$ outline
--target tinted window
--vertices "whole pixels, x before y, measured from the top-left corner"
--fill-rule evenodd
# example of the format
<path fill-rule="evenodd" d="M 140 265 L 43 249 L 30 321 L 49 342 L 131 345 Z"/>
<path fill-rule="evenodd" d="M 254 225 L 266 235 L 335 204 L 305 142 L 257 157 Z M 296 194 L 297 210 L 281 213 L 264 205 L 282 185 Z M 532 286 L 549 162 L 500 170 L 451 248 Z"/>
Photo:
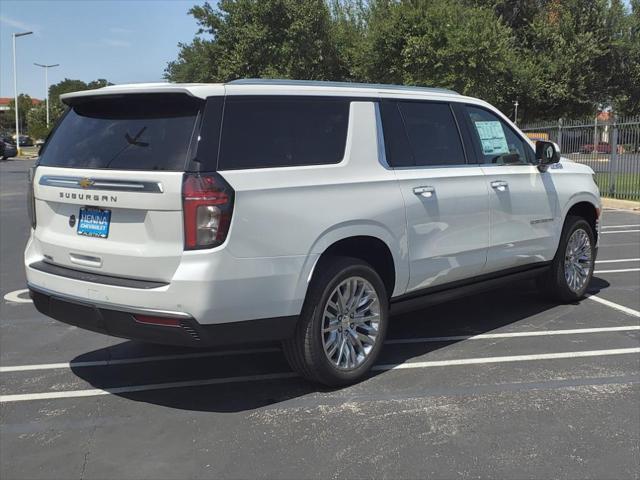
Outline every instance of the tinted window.
<path fill-rule="evenodd" d="M 220 154 L 218 165 L 220 170 L 327 164 L 340 162 L 344 155 L 348 125 L 349 101 L 344 99 L 297 97 L 227 97 L 224 110 Z"/>
<path fill-rule="evenodd" d="M 481 154 L 484 163 L 501 165 L 524 164 L 529 164 L 527 151 L 531 149 L 510 127 L 494 114 L 486 110 L 470 106 L 466 106 L 473 128 L 473 132 Z"/>
<path fill-rule="evenodd" d="M 440 103 L 416 102 L 399 102 L 398 105 L 400 109 L 415 163 L 419 166 L 432 165 L 452 165 L 465 163 L 465 156 L 457 126 L 451 110 L 448 104 Z"/>
<path fill-rule="evenodd" d="M 385 151 L 387 163 L 392 167 L 399 167 L 414 166 L 415 164 L 405 131 L 401 115 L 396 102 L 383 101 L 379 104 L 382 123 L 385 146 Z"/>
<path fill-rule="evenodd" d="M 207 98 L 206 104 L 203 109 L 203 116 L 201 125 L 199 131 L 199 138 L 196 155 L 191 157 L 193 161 L 188 164 L 187 169 L 190 171 L 212 172 L 217 169 L 218 153 L 224 103 L 224 96 L 215 96 Z"/>
<path fill-rule="evenodd" d="M 60 122 L 41 153 L 39 164 L 60 167 L 137 170 L 180 170 L 184 168 L 190 143 L 201 102 L 189 96 L 177 94 L 152 95 L 129 95 L 97 98 L 79 103 L 71 107 Z"/>

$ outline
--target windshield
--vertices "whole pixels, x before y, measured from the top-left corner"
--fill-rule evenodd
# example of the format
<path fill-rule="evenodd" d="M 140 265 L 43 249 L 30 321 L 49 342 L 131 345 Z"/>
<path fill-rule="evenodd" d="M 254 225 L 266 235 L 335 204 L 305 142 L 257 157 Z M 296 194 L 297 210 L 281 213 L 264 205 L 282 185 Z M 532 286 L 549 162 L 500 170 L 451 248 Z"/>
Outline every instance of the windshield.
<path fill-rule="evenodd" d="M 146 94 L 99 97 L 73 105 L 67 112 L 41 152 L 39 164 L 47 166 L 77 168 L 132 170 L 183 170 L 201 101 L 183 94 Z"/>

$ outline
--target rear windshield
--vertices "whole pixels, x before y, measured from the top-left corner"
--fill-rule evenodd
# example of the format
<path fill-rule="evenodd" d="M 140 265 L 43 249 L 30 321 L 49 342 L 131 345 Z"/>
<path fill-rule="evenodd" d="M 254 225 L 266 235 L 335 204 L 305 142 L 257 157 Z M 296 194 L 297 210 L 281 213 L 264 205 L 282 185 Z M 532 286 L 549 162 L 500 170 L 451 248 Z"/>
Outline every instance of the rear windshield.
<path fill-rule="evenodd" d="M 184 169 L 193 132 L 201 101 L 183 94 L 147 94 L 100 97 L 73 105 L 67 112 L 47 142 L 41 153 L 39 164 L 56 167 L 131 170 L 167 170 L 179 171 Z"/>

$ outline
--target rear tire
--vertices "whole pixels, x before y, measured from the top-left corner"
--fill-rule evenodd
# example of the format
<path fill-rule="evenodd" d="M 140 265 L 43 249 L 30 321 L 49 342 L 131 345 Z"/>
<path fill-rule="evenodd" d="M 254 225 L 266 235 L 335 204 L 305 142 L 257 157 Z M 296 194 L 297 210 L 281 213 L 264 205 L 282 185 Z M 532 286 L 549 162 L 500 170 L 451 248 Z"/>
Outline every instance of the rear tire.
<path fill-rule="evenodd" d="M 593 275 L 596 254 L 595 243 L 595 235 L 591 226 L 584 218 L 575 216 L 568 216 L 564 225 L 557 253 L 548 272 L 538 278 L 538 287 L 548 296 L 554 300 L 564 303 L 575 302 L 584 296 Z"/>
<path fill-rule="evenodd" d="M 385 338 L 388 321 L 388 295 L 382 279 L 370 265 L 357 258 L 335 257 L 324 263 L 316 273 L 310 284 L 302 311 L 293 337 L 283 342 L 284 354 L 292 369 L 307 379 L 334 387 L 355 383 L 363 378 L 377 359 Z"/>

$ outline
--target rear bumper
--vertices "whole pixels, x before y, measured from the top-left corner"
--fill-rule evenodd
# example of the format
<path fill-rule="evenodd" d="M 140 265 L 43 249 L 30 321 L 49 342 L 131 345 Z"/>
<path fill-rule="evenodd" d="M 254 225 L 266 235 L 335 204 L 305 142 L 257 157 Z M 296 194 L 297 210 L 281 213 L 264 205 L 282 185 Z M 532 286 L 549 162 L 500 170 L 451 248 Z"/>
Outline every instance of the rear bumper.
<path fill-rule="evenodd" d="M 298 316 L 270 318 L 218 324 L 202 325 L 188 315 L 177 312 L 150 310 L 118 305 L 95 303 L 54 292 L 29 284 L 29 292 L 38 311 L 59 321 L 85 329 L 113 336 L 153 343 L 182 346 L 201 347 L 264 342 L 281 340 L 292 337 Z M 137 322 L 134 314 L 153 315 L 176 319 L 177 326 L 165 326 L 145 324 Z"/>
<path fill-rule="evenodd" d="M 55 292 L 64 296 L 93 304 L 120 305 L 143 310 L 149 309 L 184 313 L 202 325 L 241 322 L 257 319 L 296 316 L 300 314 L 305 296 L 310 270 L 317 256 L 313 255 L 292 257 L 238 258 L 231 256 L 227 248 L 185 252 L 171 278 L 158 279 L 154 281 L 129 278 L 124 274 L 120 277 L 103 274 L 100 270 L 66 265 L 46 263 L 38 241 L 32 234 L 25 251 L 25 271 L 28 284 L 43 290 Z M 134 269 L 135 277 L 149 272 Z M 84 255 L 92 252 L 80 251 Z"/>

